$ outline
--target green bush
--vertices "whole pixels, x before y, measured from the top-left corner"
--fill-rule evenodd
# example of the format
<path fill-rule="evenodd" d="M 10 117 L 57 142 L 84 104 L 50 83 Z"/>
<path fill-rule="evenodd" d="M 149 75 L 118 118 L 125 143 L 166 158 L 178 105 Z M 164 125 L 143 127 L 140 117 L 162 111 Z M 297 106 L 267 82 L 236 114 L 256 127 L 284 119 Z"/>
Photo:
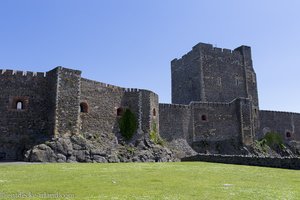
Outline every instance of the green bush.
<path fill-rule="evenodd" d="M 268 132 L 259 142 L 259 143 L 261 146 L 262 147 L 266 146 L 266 145 L 272 148 L 274 148 L 278 147 L 282 149 L 283 147 L 284 149 L 283 138 L 279 133 L 273 132 Z"/>
<path fill-rule="evenodd" d="M 152 129 L 150 133 L 150 140 L 154 142 L 155 144 L 164 145 L 164 141 L 162 140 L 157 132 L 157 127 L 155 121 L 152 126 Z"/>
<path fill-rule="evenodd" d="M 266 144 L 266 140 L 264 139 L 262 139 L 258 141 L 256 139 L 254 142 L 254 147 L 257 149 L 261 150 L 263 152 L 267 153 L 270 149 L 271 148 L 267 145 Z"/>
<path fill-rule="evenodd" d="M 120 130 L 123 137 L 127 140 L 131 139 L 135 132 L 136 132 L 137 128 L 137 120 L 135 115 L 130 109 L 126 109 L 122 116 L 121 117 L 119 123 Z"/>
<path fill-rule="evenodd" d="M 133 147 L 127 147 L 126 149 L 128 153 L 130 153 L 132 156 L 135 152 L 137 150 Z"/>

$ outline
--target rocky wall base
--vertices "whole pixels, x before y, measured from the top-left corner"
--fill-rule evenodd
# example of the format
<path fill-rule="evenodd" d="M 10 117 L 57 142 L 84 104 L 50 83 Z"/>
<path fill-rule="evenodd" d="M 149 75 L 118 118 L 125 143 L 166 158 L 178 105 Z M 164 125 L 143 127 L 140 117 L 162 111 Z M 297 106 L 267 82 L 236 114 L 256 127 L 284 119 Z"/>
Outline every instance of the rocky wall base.
<path fill-rule="evenodd" d="M 88 140 L 81 136 L 77 136 L 73 136 L 64 138 L 57 138 L 47 142 L 35 146 L 26 152 L 25 157 L 25 161 L 34 162 L 91 162 L 104 163 L 109 162 L 113 163 L 120 162 L 161 162 L 180 161 L 175 156 L 175 154 L 169 149 L 160 145 L 157 145 L 148 139 L 140 139 L 128 144 L 124 142 L 119 143 L 117 139 L 105 144 Z"/>

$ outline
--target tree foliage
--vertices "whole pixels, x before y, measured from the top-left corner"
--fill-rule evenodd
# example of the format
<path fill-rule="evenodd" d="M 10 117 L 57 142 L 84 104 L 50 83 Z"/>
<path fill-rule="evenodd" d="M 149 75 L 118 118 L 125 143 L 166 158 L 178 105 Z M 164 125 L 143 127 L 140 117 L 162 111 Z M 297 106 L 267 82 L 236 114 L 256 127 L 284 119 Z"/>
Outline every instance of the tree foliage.
<path fill-rule="evenodd" d="M 122 115 L 119 122 L 119 125 L 122 136 L 127 140 L 131 139 L 132 137 L 135 133 L 137 129 L 137 120 L 135 115 L 130 109 L 126 109 L 124 113 Z"/>

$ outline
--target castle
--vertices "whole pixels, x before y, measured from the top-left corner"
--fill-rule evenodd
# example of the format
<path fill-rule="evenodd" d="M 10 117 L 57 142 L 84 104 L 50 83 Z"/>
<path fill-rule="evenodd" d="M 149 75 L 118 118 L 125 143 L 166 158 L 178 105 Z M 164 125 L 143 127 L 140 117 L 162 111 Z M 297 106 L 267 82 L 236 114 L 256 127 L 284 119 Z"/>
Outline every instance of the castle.
<path fill-rule="evenodd" d="M 129 109 L 135 114 L 138 124 L 137 132 L 145 137 L 155 128 L 161 137 L 165 140 L 184 139 L 197 152 L 205 152 L 208 148 L 227 153 L 237 147 L 250 145 L 269 131 L 279 132 L 286 141 L 300 141 L 300 114 L 294 113 L 271 111 L 264 111 L 259 109 L 256 75 L 252 65 L 251 48 L 247 46 L 242 46 L 233 50 L 217 48 L 209 44 L 199 43 L 189 52 L 181 58 L 171 61 L 172 83 L 172 104 L 159 104 L 158 95 L 151 91 L 141 89 L 123 88 L 82 78 L 81 71 L 58 67 L 45 73 L 39 73 L 8 70 L 0 70 L 0 86 L 1 90 L 0 101 L 0 160 L 19 160 L 23 158 L 25 151 L 35 145 L 54 138 L 65 137 L 69 135 L 99 135 L 104 132 L 116 134 L 120 131 L 118 121 L 125 109 Z"/>

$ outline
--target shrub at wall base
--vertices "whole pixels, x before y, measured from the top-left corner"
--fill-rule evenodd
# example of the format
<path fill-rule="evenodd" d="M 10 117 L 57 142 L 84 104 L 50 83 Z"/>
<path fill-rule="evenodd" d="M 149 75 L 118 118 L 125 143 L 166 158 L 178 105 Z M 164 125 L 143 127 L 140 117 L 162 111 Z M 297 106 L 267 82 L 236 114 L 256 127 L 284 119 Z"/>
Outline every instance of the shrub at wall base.
<path fill-rule="evenodd" d="M 130 140 L 135 133 L 136 133 L 137 129 L 137 121 L 136 117 L 133 112 L 129 109 L 126 109 L 121 118 L 120 117 L 119 125 L 121 134 L 124 138 L 126 140 Z"/>

